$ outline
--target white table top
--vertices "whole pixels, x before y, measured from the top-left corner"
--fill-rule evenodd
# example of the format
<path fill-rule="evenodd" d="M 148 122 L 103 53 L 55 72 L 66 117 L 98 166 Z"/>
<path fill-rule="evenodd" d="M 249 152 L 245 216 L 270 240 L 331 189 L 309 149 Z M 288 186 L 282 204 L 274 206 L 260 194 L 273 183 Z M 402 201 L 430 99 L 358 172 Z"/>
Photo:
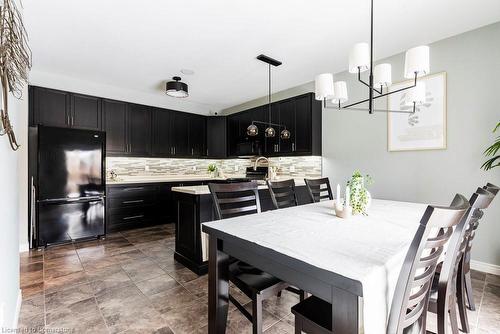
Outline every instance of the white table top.
<path fill-rule="evenodd" d="M 270 249 L 325 270 L 330 271 L 360 282 L 363 287 L 364 329 L 366 333 L 384 333 L 394 291 L 403 261 L 427 205 L 423 204 L 380 200 L 373 200 L 367 216 L 357 215 L 346 220 L 336 217 L 333 210 L 333 202 L 329 201 L 217 221 L 203 224 L 212 228 Z"/>

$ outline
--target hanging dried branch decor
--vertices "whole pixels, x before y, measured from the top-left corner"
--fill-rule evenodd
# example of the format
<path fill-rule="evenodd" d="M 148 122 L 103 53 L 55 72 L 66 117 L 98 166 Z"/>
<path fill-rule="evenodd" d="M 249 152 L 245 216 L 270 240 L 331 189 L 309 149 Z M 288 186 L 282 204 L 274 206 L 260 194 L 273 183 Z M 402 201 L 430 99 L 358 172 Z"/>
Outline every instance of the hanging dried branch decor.
<path fill-rule="evenodd" d="M 19 145 L 16 140 L 15 134 L 9 119 L 8 106 L 8 98 L 9 92 L 18 99 L 22 97 L 22 89 L 24 84 L 28 82 L 28 73 L 31 68 L 31 51 L 27 42 L 27 35 L 26 30 L 23 24 L 21 13 L 17 8 L 14 0 L 0 0 L 3 2 L 0 6 L 0 77 L 2 88 L 2 101 L 0 113 L 1 120 L 0 131 L 0 135 L 7 135 L 11 146 L 14 151 L 18 149 Z"/>

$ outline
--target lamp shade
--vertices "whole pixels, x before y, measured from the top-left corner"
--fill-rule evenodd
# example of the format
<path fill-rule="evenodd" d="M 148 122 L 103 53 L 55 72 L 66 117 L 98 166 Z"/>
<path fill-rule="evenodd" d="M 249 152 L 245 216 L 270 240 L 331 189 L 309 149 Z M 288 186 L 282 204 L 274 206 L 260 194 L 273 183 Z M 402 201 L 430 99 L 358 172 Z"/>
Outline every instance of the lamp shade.
<path fill-rule="evenodd" d="M 169 96 L 177 98 L 184 98 L 189 96 L 188 91 L 188 85 L 180 81 L 181 79 L 182 78 L 176 76 L 176 77 L 171 78 L 175 81 L 170 81 L 166 83 L 166 94 Z"/>
<path fill-rule="evenodd" d="M 426 86 L 424 82 L 420 81 L 418 81 L 416 86 L 412 88 L 407 92 L 405 100 L 405 104 L 408 106 L 412 106 L 414 102 L 417 105 L 421 105 L 425 103 L 426 99 Z"/>
<path fill-rule="evenodd" d="M 333 75 L 330 73 L 322 73 L 324 74 L 320 74 L 315 77 L 315 96 L 316 100 L 321 100 L 331 98 L 334 94 Z"/>
<path fill-rule="evenodd" d="M 334 89 L 335 93 L 332 100 L 333 103 L 343 103 L 347 101 L 348 100 L 347 85 L 345 81 L 338 81 L 334 83 Z"/>
<path fill-rule="evenodd" d="M 374 85 L 375 87 L 380 86 L 389 87 L 392 83 L 392 74 L 391 65 L 387 63 L 383 63 L 383 64 L 376 65 L 374 68 Z"/>
<path fill-rule="evenodd" d="M 368 43 L 357 43 L 351 50 L 349 57 L 349 73 L 358 73 L 358 67 L 362 73 L 370 68 L 370 49 Z"/>
<path fill-rule="evenodd" d="M 407 50 L 405 56 L 405 61 L 404 76 L 409 79 L 414 78 L 416 72 L 418 77 L 428 74 L 430 72 L 429 53 L 429 46 L 419 46 L 414 48 Z"/>

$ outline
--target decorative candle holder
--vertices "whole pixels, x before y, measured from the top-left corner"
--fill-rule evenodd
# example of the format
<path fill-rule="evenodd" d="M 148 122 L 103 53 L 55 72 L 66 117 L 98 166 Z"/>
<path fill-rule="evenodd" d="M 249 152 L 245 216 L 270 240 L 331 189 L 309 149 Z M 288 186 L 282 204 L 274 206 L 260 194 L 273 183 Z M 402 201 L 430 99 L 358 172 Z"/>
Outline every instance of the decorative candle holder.
<path fill-rule="evenodd" d="M 336 216 L 343 219 L 347 219 L 351 217 L 352 213 L 352 208 L 351 206 L 347 206 L 347 207 L 342 204 L 337 205 L 337 203 L 338 202 L 334 201 L 334 208 Z"/>

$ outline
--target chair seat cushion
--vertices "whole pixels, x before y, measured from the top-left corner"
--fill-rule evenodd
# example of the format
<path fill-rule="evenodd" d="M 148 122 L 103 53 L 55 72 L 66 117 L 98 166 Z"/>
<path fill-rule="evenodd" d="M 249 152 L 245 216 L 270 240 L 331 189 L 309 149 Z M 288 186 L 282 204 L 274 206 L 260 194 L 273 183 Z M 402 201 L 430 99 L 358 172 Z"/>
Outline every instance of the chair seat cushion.
<path fill-rule="evenodd" d="M 329 303 L 321 299 L 313 296 L 307 298 L 303 301 L 299 303 L 292 307 L 292 312 L 295 316 L 315 323 L 328 331 L 332 331 L 332 305 Z"/>
<path fill-rule="evenodd" d="M 245 293 L 250 292 L 257 293 L 282 282 L 282 281 L 275 277 L 242 261 L 237 261 L 229 265 L 229 270 L 230 280 L 239 288 Z M 243 291 L 244 290 L 251 290 L 249 291 Z"/>

